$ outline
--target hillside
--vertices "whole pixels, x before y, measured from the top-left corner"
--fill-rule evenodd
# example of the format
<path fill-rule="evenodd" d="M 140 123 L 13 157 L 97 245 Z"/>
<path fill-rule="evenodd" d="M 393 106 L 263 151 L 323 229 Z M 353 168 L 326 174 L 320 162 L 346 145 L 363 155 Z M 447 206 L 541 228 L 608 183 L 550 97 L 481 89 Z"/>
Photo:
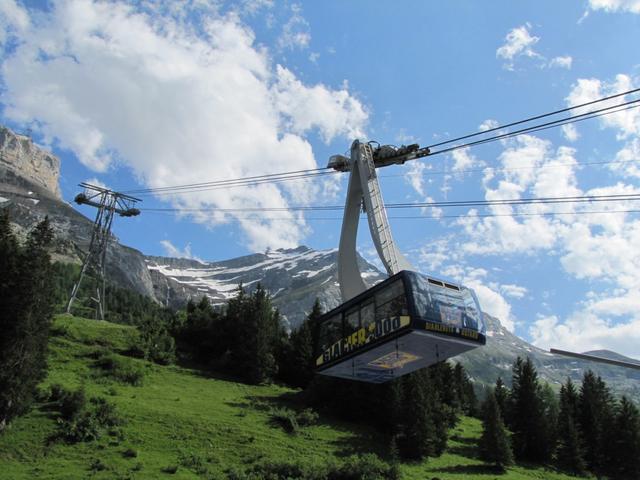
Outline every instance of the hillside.
<path fill-rule="evenodd" d="M 0 468 L 4 479 L 75 479 L 91 477 L 97 479 L 228 478 L 230 473 L 268 460 L 274 462 L 299 462 L 310 465 L 341 462 L 350 454 L 374 452 L 383 457 L 387 454 L 386 440 L 373 430 L 322 416 L 316 425 L 301 427 L 298 434 L 287 433 L 272 420 L 273 408 L 284 406 L 299 408 L 293 399 L 294 391 L 280 386 L 248 386 L 226 378 L 209 378 L 198 371 L 172 366 L 162 366 L 118 355 L 119 359 L 144 375 L 140 387 L 115 380 L 96 367 L 96 358 L 109 351 L 125 352 L 136 343 L 137 331 L 132 327 L 60 315 L 55 321 L 50 351 L 50 372 L 40 389 L 47 393 L 55 383 L 68 388 L 84 387 L 88 396 L 100 396 L 113 403 L 125 423 L 92 442 L 69 444 L 55 438 L 59 413 L 52 402 L 42 401 L 28 414 L 18 419 L 0 439 Z M 480 424 L 476 419 L 465 418 L 451 434 L 447 452 L 441 457 L 424 462 L 401 465 L 402 478 L 410 479 L 439 478 L 443 479 L 492 477 L 496 474 L 475 457 L 475 444 L 480 433 Z M 545 469 L 530 469 L 518 466 L 511 469 L 503 478 L 516 479 L 544 478 L 554 480 L 573 478 Z"/>

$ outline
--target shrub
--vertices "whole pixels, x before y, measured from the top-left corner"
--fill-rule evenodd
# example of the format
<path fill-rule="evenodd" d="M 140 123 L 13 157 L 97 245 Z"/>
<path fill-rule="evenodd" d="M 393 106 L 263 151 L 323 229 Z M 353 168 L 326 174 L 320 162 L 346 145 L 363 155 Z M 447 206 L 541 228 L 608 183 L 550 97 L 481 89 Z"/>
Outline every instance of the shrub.
<path fill-rule="evenodd" d="M 317 412 L 310 408 L 307 408 L 298 413 L 296 416 L 297 421 L 300 426 L 307 426 L 316 424 L 319 420 L 319 416 Z"/>
<path fill-rule="evenodd" d="M 166 467 L 165 467 L 161 470 L 163 473 L 174 474 L 177 472 L 178 468 L 178 466 L 176 465 L 171 465 Z"/>
<path fill-rule="evenodd" d="M 50 388 L 50 395 L 49 400 L 52 401 L 59 401 L 61 400 L 63 396 L 67 391 L 63 386 L 57 383 L 56 384 L 52 384 Z"/>
<path fill-rule="evenodd" d="M 299 425 L 294 411 L 290 409 L 284 408 L 274 408 L 271 412 L 271 417 L 273 422 L 282 427 L 287 433 L 291 433 L 293 434 L 297 433 L 299 429 Z"/>
<path fill-rule="evenodd" d="M 71 443 L 92 441 L 100 438 L 103 428 L 119 426 L 123 423 L 122 419 L 118 416 L 114 405 L 103 398 L 92 398 L 88 403 L 83 388 L 76 391 L 63 391 L 60 395 L 59 406 L 61 416 L 58 420 L 59 427 L 58 436 Z"/>
<path fill-rule="evenodd" d="M 60 398 L 59 402 L 60 406 L 60 412 L 63 419 L 67 420 L 71 420 L 75 418 L 84 410 L 86 403 L 86 396 L 83 388 L 75 391 L 62 390 L 59 394 Z"/>
<path fill-rule="evenodd" d="M 179 461 L 182 466 L 191 470 L 200 475 L 207 474 L 207 469 L 205 465 L 205 461 L 198 455 L 193 453 L 185 453 L 181 455 Z"/>
<path fill-rule="evenodd" d="M 134 449 L 132 448 L 128 448 L 123 452 L 123 456 L 126 458 L 135 458 L 138 456 L 138 452 Z"/>
<path fill-rule="evenodd" d="M 97 397 L 90 399 L 93 406 L 93 414 L 101 427 L 114 427 L 122 424 L 122 420 L 118 415 L 115 408 L 115 405 L 109 402 L 105 399 L 101 397 Z"/>
<path fill-rule="evenodd" d="M 141 368 L 129 359 L 120 358 L 113 354 L 107 354 L 100 357 L 96 362 L 96 366 L 102 369 L 105 374 L 118 381 L 136 386 L 140 386 L 144 377 L 144 373 Z"/>
<path fill-rule="evenodd" d="M 91 464 L 90 466 L 90 470 L 95 472 L 98 471 L 102 471 L 106 469 L 107 468 L 105 464 L 103 463 L 101 459 L 94 459 Z"/>
<path fill-rule="evenodd" d="M 398 470 L 373 454 L 368 454 L 348 457 L 342 464 L 318 464 L 312 465 L 299 463 L 268 462 L 261 464 L 255 465 L 245 472 L 232 471 L 228 472 L 228 478 L 235 480 L 251 480 L 258 479 L 281 480 L 396 480 L 400 478 Z"/>

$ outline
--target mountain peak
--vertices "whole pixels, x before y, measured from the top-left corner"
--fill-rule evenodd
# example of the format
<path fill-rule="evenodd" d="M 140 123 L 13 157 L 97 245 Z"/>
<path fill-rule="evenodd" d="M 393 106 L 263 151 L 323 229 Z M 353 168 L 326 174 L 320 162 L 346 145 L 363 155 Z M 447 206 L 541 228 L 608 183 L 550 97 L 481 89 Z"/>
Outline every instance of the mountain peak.
<path fill-rule="evenodd" d="M 17 134 L 4 126 L 0 126 L 0 168 L 0 181 L 14 184 L 19 177 L 25 179 L 53 194 L 57 199 L 61 199 L 61 194 L 59 186 L 60 161 L 55 155 L 38 147 L 29 136 Z"/>

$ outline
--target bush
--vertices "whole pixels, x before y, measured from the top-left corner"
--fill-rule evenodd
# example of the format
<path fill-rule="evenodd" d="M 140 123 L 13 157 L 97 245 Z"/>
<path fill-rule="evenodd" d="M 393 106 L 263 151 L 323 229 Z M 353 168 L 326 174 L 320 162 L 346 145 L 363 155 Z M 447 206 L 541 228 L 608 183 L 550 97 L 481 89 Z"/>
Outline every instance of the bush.
<path fill-rule="evenodd" d="M 298 413 L 296 417 L 297 421 L 300 426 L 305 426 L 314 425 L 318 423 L 319 417 L 318 413 L 311 408 L 307 408 Z"/>
<path fill-rule="evenodd" d="M 57 394 L 61 397 L 59 404 L 61 416 L 58 420 L 59 427 L 58 436 L 71 443 L 94 441 L 100 437 L 104 428 L 117 426 L 123 423 L 116 411 L 115 406 L 103 398 L 92 398 L 88 403 L 83 388 L 76 391 L 69 391 L 63 390 Z"/>
<path fill-rule="evenodd" d="M 395 480 L 400 478 L 398 470 L 382 460 L 374 454 L 367 454 L 348 457 L 343 465 L 330 469 L 328 476 L 328 480 Z"/>
<path fill-rule="evenodd" d="M 131 448 L 127 448 L 123 453 L 123 457 L 128 458 L 135 458 L 138 456 L 138 452 L 135 449 Z"/>
<path fill-rule="evenodd" d="M 207 469 L 205 465 L 205 461 L 198 455 L 193 453 L 186 454 L 181 454 L 179 461 L 180 461 L 180 465 L 191 470 L 200 475 L 203 475 L 207 473 Z"/>
<path fill-rule="evenodd" d="M 60 398 L 59 402 L 61 417 L 66 420 L 71 420 L 75 418 L 85 409 L 86 401 L 86 396 L 83 388 L 75 391 L 62 390 L 59 394 Z"/>
<path fill-rule="evenodd" d="M 96 397 L 91 399 L 91 402 L 93 406 L 93 414 L 98 423 L 102 427 L 113 427 L 123 424 L 122 420 L 118 415 L 116 411 L 115 405 L 109 402 L 105 399 L 101 397 Z"/>
<path fill-rule="evenodd" d="M 135 386 L 140 386 L 144 377 L 144 373 L 141 368 L 129 359 L 121 358 L 113 354 L 107 354 L 100 357 L 96 362 L 96 366 L 102 369 L 105 374 L 106 375 L 118 381 Z"/>
<path fill-rule="evenodd" d="M 296 434 L 299 429 L 299 425 L 296 416 L 296 414 L 293 410 L 285 408 L 274 408 L 271 412 L 271 417 L 273 422 L 282 427 L 287 433 Z"/>
<path fill-rule="evenodd" d="M 50 395 L 49 400 L 52 401 L 60 401 L 67 390 L 61 385 L 57 383 L 56 384 L 52 384 L 50 388 Z"/>
<path fill-rule="evenodd" d="M 93 460 L 90 466 L 90 470 L 95 472 L 98 471 L 102 471 L 106 469 L 107 468 L 105 464 L 100 459 L 96 459 L 94 460 Z"/>
<path fill-rule="evenodd" d="M 254 466 L 245 472 L 230 471 L 228 477 L 233 480 L 253 480 L 257 479 L 280 480 L 396 480 L 400 478 L 398 470 L 373 454 L 368 454 L 348 457 L 343 464 L 312 464 L 268 462 Z"/>
<path fill-rule="evenodd" d="M 176 465 L 171 465 L 166 467 L 165 467 L 161 470 L 163 473 L 174 474 L 177 472 L 178 468 L 178 466 Z"/>

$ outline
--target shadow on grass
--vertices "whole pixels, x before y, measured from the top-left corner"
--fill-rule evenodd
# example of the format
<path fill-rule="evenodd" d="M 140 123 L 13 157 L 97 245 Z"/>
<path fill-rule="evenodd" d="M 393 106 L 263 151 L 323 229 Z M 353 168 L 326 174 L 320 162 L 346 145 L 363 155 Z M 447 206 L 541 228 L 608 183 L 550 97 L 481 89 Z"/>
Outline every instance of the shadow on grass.
<path fill-rule="evenodd" d="M 458 443 L 458 445 L 453 445 L 449 444 L 447 448 L 448 452 L 465 457 L 475 459 L 479 459 L 478 440 L 473 438 L 466 438 L 455 435 L 451 437 L 451 441 Z"/>
<path fill-rule="evenodd" d="M 504 469 L 494 465 L 477 464 L 473 465 L 458 465 L 433 469 L 434 472 L 464 475 L 503 475 L 508 472 Z"/>
<path fill-rule="evenodd" d="M 335 455 L 339 457 L 346 457 L 357 454 L 374 453 L 382 458 L 388 457 L 388 443 L 384 435 L 378 432 L 371 427 L 354 422 L 350 422 L 325 413 L 320 416 L 315 426 L 328 426 L 335 431 L 338 438 L 329 441 L 335 446 L 337 451 Z M 248 409 L 269 414 L 279 409 L 288 409 L 297 412 L 310 408 L 308 404 L 304 402 L 304 392 L 300 391 L 284 392 L 277 396 L 248 395 L 245 402 L 225 402 L 230 406 L 241 409 Z M 283 428 L 281 419 L 271 417 L 269 424 L 274 428 Z M 301 426 L 298 434 L 304 435 L 307 427 Z"/>

